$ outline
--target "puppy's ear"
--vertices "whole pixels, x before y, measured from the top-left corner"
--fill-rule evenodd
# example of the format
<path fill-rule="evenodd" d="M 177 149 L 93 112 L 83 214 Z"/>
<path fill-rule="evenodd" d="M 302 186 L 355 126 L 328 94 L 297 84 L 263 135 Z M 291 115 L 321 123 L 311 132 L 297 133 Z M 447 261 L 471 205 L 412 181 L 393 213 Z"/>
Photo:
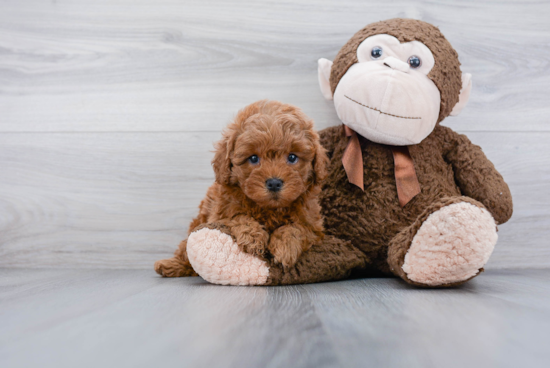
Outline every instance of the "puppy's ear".
<path fill-rule="evenodd" d="M 232 164 L 231 161 L 230 156 L 234 148 L 234 143 L 236 136 L 236 132 L 233 130 L 226 130 L 223 134 L 222 139 L 215 144 L 215 155 L 212 161 L 212 165 L 215 173 L 215 179 L 217 183 L 224 185 L 229 185 L 230 181 Z"/>
<path fill-rule="evenodd" d="M 319 143 L 319 137 L 315 132 L 314 148 L 315 146 L 315 156 L 312 163 L 313 169 L 313 181 L 312 179 L 313 184 L 318 185 L 327 177 L 327 168 L 329 161 L 328 157 L 327 157 L 325 148 Z"/>

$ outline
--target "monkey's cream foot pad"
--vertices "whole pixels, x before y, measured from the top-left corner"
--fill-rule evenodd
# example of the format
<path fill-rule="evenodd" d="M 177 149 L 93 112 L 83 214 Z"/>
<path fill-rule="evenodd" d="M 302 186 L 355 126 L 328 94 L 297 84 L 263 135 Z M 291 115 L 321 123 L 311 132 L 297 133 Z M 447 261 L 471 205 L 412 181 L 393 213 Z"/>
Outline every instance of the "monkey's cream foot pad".
<path fill-rule="evenodd" d="M 431 214 L 418 230 L 405 257 L 404 263 L 402 267 L 410 280 L 432 286 L 454 283 L 464 281 L 476 275 L 488 260 L 497 241 L 497 229 L 494 219 L 487 210 L 468 203 L 463 202 L 446 206 Z"/>
<path fill-rule="evenodd" d="M 242 251 L 237 244 L 233 241 L 232 237 L 218 230 L 204 228 L 191 234 L 188 239 L 187 246 L 187 252 L 189 260 L 194 270 L 205 280 L 211 283 L 226 285 L 262 285 L 266 283 L 269 275 L 269 269 L 265 262 L 253 256 Z"/>

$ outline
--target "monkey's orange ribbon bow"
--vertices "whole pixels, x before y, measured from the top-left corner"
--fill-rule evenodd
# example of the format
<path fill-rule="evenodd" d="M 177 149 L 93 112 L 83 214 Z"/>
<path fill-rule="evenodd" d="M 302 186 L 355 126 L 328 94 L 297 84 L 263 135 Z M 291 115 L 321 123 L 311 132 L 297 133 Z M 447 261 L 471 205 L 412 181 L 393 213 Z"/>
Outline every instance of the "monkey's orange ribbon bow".
<path fill-rule="evenodd" d="M 394 160 L 394 170 L 398 197 L 400 206 L 403 207 L 418 194 L 420 193 L 420 186 L 416 174 L 413 161 L 407 146 L 391 146 Z M 364 191 L 363 173 L 363 158 L 360 143 L 356 132 L 344 125 L 344 130 L 345 134 L 349 139 L 342 158 L 342 162 L 349 182 L 355 185 Z"/>

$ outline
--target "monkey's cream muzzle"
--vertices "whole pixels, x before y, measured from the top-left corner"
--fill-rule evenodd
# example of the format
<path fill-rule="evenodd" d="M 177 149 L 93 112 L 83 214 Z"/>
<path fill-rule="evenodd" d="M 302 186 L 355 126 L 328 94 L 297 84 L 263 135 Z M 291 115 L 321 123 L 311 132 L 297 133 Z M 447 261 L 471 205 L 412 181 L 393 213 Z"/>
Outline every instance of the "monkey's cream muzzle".
<path fill-rule="evenodd" d="M 411 69 L 407 63 L 393 57 L 389 57 L 385 60 L 358 63 L 353 65 L 342 78 L 334 93 L 334 101 L 337 113 L 342 122 L 361 135 L 372 141 L 384 144 L 395 145 L 408 145 L 420 143 L 423 139 L 433 131 L 439 115 L 440 99 L 439 91 L 433 82 L 422 73 Z"/>
<path fill-rule="evenodd" d="M 378 143 L 399 146 L 415 144 L 419 143 L 432 132 L 439 118 L 441 99 L 440 91 L 435 84 L 428 76 L 435 64 L 434 56 L 428 47 L 419 41 L 400 43 L 397 38 L 386 34 L 380 34 L 366 38 L 357 48 L 357 63 L 351 66 L 341 78 L 333 94 L 329 82 L 332 62 L 325 59 L 319 59 L 319 81 L 323 95 L 328 99 L 334 99 L 337 114 L 344 124 L 366 138 Z M 467 95 L 464 102 L 457 104 L 457 114 L 467 99 Z M 468 79 L 466 84 L 468 93 L 471 86 Z"/>

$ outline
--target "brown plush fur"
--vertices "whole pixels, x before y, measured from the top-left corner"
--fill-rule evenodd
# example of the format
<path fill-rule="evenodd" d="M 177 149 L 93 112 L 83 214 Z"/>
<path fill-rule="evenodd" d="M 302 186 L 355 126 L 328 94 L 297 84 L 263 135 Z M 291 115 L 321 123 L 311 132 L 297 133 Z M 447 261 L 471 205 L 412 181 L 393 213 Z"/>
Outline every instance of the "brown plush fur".
<path fill-rule="evenodd" d="M 497 224 L 502 224 L 511 217 L 513 208 L 511 194 L 507 185 L 492 163 L 484 155 L 480 147 L 471 143 L 467 137 L 438 124 L 433 132 L 419 144 L 408 146 L 422 191 L 403 208 L 399 204 L 395 180 L 394 163 L 391 147 L 373 142 L 360 136 L 364 170 L 364 192 L 349 182 L 342 164 L 342 157 L 348 140 L 341 125 L 320 131 L 321 143 L 326 149 L 330 159 L 327 178 L 323 185 L 320 200 L 327 235 L 326 239 L 338 239 L 341 243 L 322 244 L 316 248 L 323 256 L 311 251 L 304 253 L 294 270 L 280 271 L 276 269 L 270 269 L 270 284 L 305 282 L 315 282 L 327 280 L 325 273 L 329 273 L 336 280 L 353 271 L 368 275 L 395 275 L 416 286 L 427 286 L 410 280 L 401 268 L 414 236 L 427 217 L 436 210 L 453 203 L 466 202 L 485 208 L 492 214 Z M 448 116 L 458 100 L 461 87 L 461 72 L 457 54 L 436 27 L 422 21 L 402 19 L 393 19 L 372 24 L 357 32 L 340 51 L 334 61 L 330 78 L 333 93 L 341 78 L 352 65 L 357 62 L 356 49 L 364 39 L 374 34 L 389 34 L 404 42 L 417 40 L 429 47 L 435 57 L 435 66 L 428 75 L 441 92 L 441 105 L 438 123 Z M 333 274 L 323 266 L 328 263 L 339 273 Z M 463 281 L 437 287 L 459 286 Z M 356 254 L 357 249 L 362 253 L 362 257 Z"/>
<path fill-rule="evenodd" d="M 331 162 L 320 199 L 325 219 L 326 233 L 344 240 L 348 240 L 368 257 L 368 269 L 385 275 L 391 274 L 388 258 L 388 250 L 393 238 L 406 228 L 417 221 L 426 210 L 445 198 L 452 203 L 463 200 L 461 196 L 465 195 L 478 201 L 485 206 L 499 224 L 506 222 L 512 216 L 512 201 L 509 189 L 502 177 L 483 153 L 480 147 L 472 144 L 466 136 L 457 134 L 448 128 L 438 125 L 431 134 L 418 145 L 409 146 L 409 150 L 414 162 L 421 192 L 403 208 L 399 204 L 395 181 L 392 152 L 390 147 L 372 142 L 362 137 L 360 139 L 364 163 L 364 192 L 349 182 L 340 162 L 347 143 L 342 126 L 328 128 L 320 133 L 322 143 L 328 151 Z M 408 243 L 402 245 L 407 250 L 413 237 L 408 237 Z M 400 262 L 389 260 L 396 266 Z"/>
<path fill-rule="evenodd" d="M 366 259 L 365 255 L 348 241 L 344 241 L 331 236 L 325 236 L 325 238 L 303 253 L 294 267 L 286 268 L 276 264 L 269 263 L 269 277 L 265 285 L 282 285 L 310 283 L 344 279 L 352 276 L 354 272 L 358 272 L 365 269 L 366 265 Z"/>
<path fill-rule="evenodd" d="M 205 200 L 201 201 L 199 215 L 190 224 L 189 233 L 207 224 L 209 228 L 224 228 L 226 233 L 230 233 L 244 251 L 285 267 L 293 266 L 300 255 L 323 237 L 323 229 L 318 198 L 320 183 L 326 176 L 327 157 L 314 130 L 312 121 L 296 107 L 278 102 L 264 100 L 251 104 L 240 111 L 224 132 L 222 140 L 217 143 L 215 156 L 212 162 L 217 181 L 208 189 Z M 155 262 L 155 270 L 163 276 L 172 277 L 196 275 L 188 261 L 186 251 L 186 240 L 183 240 L 174 258 Z M 266 189 L 266 180 L 277 177 L 283 181 L 282 189 L 275 193 Z M 299 157 L 297 163 L 291 163 L 287 160 L 290 153 Z M 255 164 L 248 160 L 253 155 L 259 156 L 259 163 Z"/>

